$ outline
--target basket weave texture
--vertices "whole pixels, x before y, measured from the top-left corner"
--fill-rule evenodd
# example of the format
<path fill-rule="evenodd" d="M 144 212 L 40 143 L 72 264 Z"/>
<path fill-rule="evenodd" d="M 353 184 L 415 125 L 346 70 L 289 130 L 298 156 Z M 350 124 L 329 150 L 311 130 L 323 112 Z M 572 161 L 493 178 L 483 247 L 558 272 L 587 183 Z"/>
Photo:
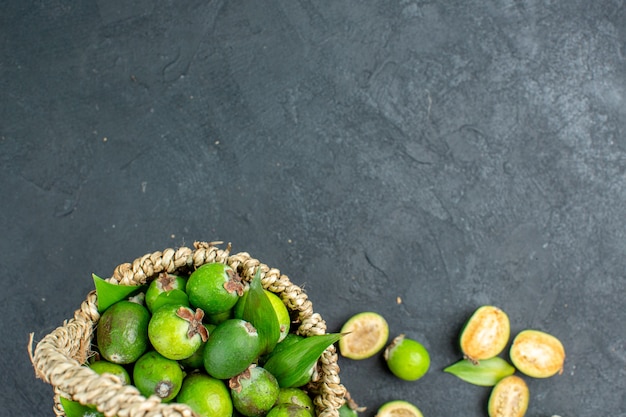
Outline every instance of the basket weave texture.
<path fill-rule="evenodd" d="M 68 398 L 86 405 L 91 404 L 108 417 L 196 417 L 195 413 L 185 404 L 164 404 L 155 396 L 144 398 L 134 386 L 123 385 L 117 378 L 107 374 L 99 375 L 84 365 L 92 354 L 92 341 L 99 318 L 96 293 L 92 291 L 71 318 L 38 342 L 33 353 L 32 348 L 32 334 L 29 351 L 36 376 L 52 386 L 54 390 L 54 411 L 57 416 L 65 416 L 59 397 Z M 217 247 L 221 242 L 195 242 L 193 248 L 168 249 L 144 255 L 132 262 L 119 265 L 107 281 L 121 285 L 140 285 L 148 283 L 162 272 L 174 274 L 188 274 L 205 263 L 219 262 L 228 264 L 246 281 L 250 281 L 260 267 L 262 285 L 266 289 L 277 294 L 297 319 L 297 333 L 304 336 L 326 334 L 326 323 L 318 313 L 314 313 L 311 302 L 301 288 L 293 283 L 277 269 L 271 268 L 243 252 L 230 255 L 230 244 L 224 250 Z M 317 417 L 338 417 L 338 409 L 345 401 L 346 390 L 340 382 L 336 349 L 332 344 L 322 355 L 318 363 L 317 372 L 308 387 L 313 396 Z"/>

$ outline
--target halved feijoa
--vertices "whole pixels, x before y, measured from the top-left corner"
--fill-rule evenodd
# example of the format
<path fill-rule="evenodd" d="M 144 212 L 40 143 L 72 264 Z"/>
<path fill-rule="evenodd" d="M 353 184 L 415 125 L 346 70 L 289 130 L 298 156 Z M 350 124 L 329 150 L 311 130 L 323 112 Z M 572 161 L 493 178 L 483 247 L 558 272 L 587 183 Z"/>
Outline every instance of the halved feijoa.
<path fill-rule="evenodd" d="M 388 322 L 380 314 L 373 312 L 363 312 L 355 315 L 346 321 L 341 330 L 344 335 L 339 342 L 339 349 L 342 356 L 356 360 L 365 359 L 373 356 L 383 349 L 388 340 L 389 332 Z"/>
<path fill-rule="evenodd" d="M 536 330 L 524 330 L 515 337 L 510 350 L 511 361 L 519 371 L 529 376 L 536 378 L 546 378 L 562 372 L 565 356 L 565 351 L 561 342 L 555 337 L 547 333 Z"/>
<path fill-rule="evenodd" d="M 497 356 L 507 345 L 510 335 L 510 323 L 507 314 L 499 308 L 494 306 L 486 305 L 478 308 L 472 315 L 465 325 L 461 333 L 460 340 L 460 346 L 463 353 L 466 358 L 472 361 L 477 361 L 491 358 Z"/>
<path fill-rule="evenodd" d="M 423 417 L 423 415 L 417 407 L 411 403 L 403 400 L 394 400 L 388 402 L 384 404 L 379 408 L 375 417 Z"/>
<path fill-rule="evenodd" d="M 489 417 L 523 417 L 527 409 L 529 401 L 529 390 L 524 380 L 516 375 L 511 375 L 501 380 L 496 384 L 491 393 L 488 404 L 488 413 Z"/>

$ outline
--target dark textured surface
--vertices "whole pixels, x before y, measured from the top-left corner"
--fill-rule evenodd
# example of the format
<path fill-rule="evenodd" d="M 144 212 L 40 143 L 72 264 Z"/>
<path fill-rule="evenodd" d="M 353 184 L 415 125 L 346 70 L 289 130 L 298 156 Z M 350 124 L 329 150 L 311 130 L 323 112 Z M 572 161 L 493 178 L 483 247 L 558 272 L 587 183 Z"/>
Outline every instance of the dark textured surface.
<path fill-rule="evenodd" d="M 26 351 L 29 331 L 39 339 L 70 317 L 92 287 L 91 272 L 108 277 L 116 265 L 155 250 L 192 244 L 194 240 L 224 240 L 279 269 L 305 288 L 333 331 L 355 312 L 376 309 L 389 320 L 392 336 L 402 332 L 424 343 L 432 354 L 432 370 L 420 381 L 409 383 L 392 378 L 379 357 L 359 362 L 340 359 L 343 382 L 370 417 L 385 400 L 404 399 L 414 402 L 426 416 L 484 416 L 489 390 L 464 383 L 440 370 L 461 357 L 455 342 L 461 325 L 480 304 L 497 304 L 509 313 L 514 331 L 537 327 L 561 338 L 568 355 L 563 375 L 544 380 L 527 379 L 532 394 L 528 416 L 626 416 L 626 227 L 626 7 L 623 1 L 440 1 L 342 2 L 270 1 L 266 2 L 9 0 L 0 5 L 1 74 L 0 163 L 1 275 L 5 287 L 1 297 L 0 415 L 52 415 L 52 388 L 35 379 Z"/>

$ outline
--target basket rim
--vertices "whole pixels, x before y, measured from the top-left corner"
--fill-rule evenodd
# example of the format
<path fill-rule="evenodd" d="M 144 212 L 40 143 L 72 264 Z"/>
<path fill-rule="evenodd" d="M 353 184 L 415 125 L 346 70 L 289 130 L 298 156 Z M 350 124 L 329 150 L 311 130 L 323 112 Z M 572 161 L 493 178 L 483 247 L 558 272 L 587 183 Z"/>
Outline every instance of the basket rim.
<path fill-rule="evenodd" d="M 63 396 L 85 405 L 93 405 L 107 416 L 121 415 L 136 417 L 160 416 L 167 417 L 192 417 L 197 415 L 186 405 L 177 403 L 163 403 L 155 396 L 144 398 L 134 386 L 123 385 L 119 379 L 111 375 L 100 375 L 84 365 L 92 354 L 91 345 L 99 317 L 96 292 L 92 290 L 74 313 L 73 317 L 42 338 L 36 345 L 33 353 L 34 334 L 30 334 L 28 349 L 36 377 L 51 385 L 54 390 L 54 411 L 57 416 L 66 416 L 59 398 Z M 305 336 L 326 333 L 326 323 L 319 314 L 314 312 L 312 303 L 302 288 L 292 283 L 287 276 L 253 258 L 246 251 L 231 255 L 231 243 L 221 250 L 218 245 L 224 242 L 194 242 L 193 248 L 183 247 L 148 253 L 129 263 L 118 264 L 113 274 L 107 281 L 119 285 L 130 285 L 147 284 L 161 273 L 189 273 L 206 263 L 219 262 L 228 264 L 246 281 L 250 281 L 256 272 L 260 270 L 262 286 L 278 295 L 292 313 L 297 313 L 298 333 Z M 338 409 L 345 401 L 346 391 L 339 378 L 338 359 L 335 346 L 331 345 L 321 356 L 316 377 L 309 387 L 313 395 L 317 417 L 339 417 Z"/>

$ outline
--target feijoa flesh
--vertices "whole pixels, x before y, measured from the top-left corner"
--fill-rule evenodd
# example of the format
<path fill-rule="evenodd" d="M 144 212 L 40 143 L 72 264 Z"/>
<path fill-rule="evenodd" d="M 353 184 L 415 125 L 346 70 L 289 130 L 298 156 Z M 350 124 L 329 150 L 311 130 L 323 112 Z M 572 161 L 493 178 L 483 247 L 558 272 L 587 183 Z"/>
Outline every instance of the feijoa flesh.
<path fill-rule="evenodd" d="M 514 338 L 510 351 L 511 360 L 517 369 L 526 375 L 536 378 L 546 378 L 562 372 L 565 359 L 565 351 L 563 346 L 559 339 L 547 333 L 541 331 L 528 329 L 521 332 Z"/>
<path fill-rule="evenodd" d="M 495 306 L 486 305 L 480 307 L 474 312 L 465 325 L 460 336 L 460 346 L 464 356 L 472 362 L 493 358 L 503 351 L 507 344 L 510 336 L 510 323 L 507 314 L 502 310 Z"/>
<path fill-rule="evenodd" d="M 500 380 L 493 388 L 488 403 L 488 413 L 489 417 L 523 417 L 528 407 L 529 399 L 529 390 L 524 380 L 516 375 L 511 375 Z"/>

